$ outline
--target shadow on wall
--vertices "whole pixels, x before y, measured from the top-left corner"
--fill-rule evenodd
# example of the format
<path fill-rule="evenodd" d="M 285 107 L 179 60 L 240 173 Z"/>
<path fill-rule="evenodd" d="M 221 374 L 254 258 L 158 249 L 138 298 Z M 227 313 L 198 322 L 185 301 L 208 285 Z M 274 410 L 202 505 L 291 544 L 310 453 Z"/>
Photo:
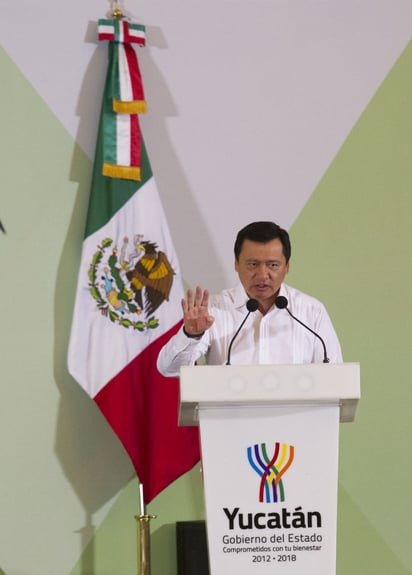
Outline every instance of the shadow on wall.
<path fill-rule="evenodd" d="M 55 451 L 66 475 L 84 507 L 86 515 L 92 514 L 113 497 L 130 479 L 134 474 L 134 470 L 122 445 L 93 401 L 69 374 L 67 366 L 67 353 L 84 226 L 91 168 L 91 163 L 77 146 L 74 154 L 79 185 L 71 221 L 67 233 L 56 277 L 54 309 L 55 322 L 54 333 L 54 377 L 61 396 L 57 417 Z"/>
<path fill-rule="evenodd" d="M 174 522 L 173 524 L 166 524 L 158 529 L 152 534 L 150 543 L 151 547 L 151 567 L 152 573 L 161 573 L 165 575 L 175 575 L 176 573 L 177 560 L 176 555 L 176 530 Z"/>
<path fill-rule="evenodd" d="M 214 290 L 214 277 L 219 278 L 224 277 L 225 269 L 218 267 L 218 259 L 213 252 L 211 237 L 219 231 L 208 226 L 195 200 L 195 196 L 191 188 L 183 164 L 185 158 L 178 158 L 178 151 L 171 140 L 167 126 L 169 118 L 179 118 L 179 107 L 169 89 L 152 56 L 153 50 L 164 50 L 168 48 L 166 40 L 160 28 L 148 26 L 147 30 L 148 46 L 138 53 L 148 108 L 148 113 L 142 116 L 141 125 L 149 156 L 178 257 L 179 257 L 183 279 L 194 278 L 199 283 L 206 273 L 209 289 Z M 205 270 L 206 261 L 214 261 L 212 270 Z M 194 141 L 199 137 L 194 126 L 193 136 Z M 193 258 L 193 251 L 197 253 Z"/>

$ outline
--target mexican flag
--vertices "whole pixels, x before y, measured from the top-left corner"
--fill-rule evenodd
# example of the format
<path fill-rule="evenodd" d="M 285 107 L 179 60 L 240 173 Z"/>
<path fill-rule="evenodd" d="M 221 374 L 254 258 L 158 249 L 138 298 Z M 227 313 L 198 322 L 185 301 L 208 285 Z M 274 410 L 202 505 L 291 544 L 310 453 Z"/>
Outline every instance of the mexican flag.
<path fill-rule="evenodd" d="M 112 113 L 112 103 L 108 91 L 110 68 L 104 95 L 81 260 L 69 349 L 68 362 L 70 373 L 96 403 L 121 441 L 132 461 L 144 492 L 146 504 L 172 482 L 195 465 L 199 458 L 198 428 L 178 428 L 178 379 L 162 377 L 156 367 L 157 356 L 162 346 L 181 325 L 181 299 L 184 294 L 178 262 L 143 141 L 140 152 L 140 181 L 103 176 L 105 118 Z"/>

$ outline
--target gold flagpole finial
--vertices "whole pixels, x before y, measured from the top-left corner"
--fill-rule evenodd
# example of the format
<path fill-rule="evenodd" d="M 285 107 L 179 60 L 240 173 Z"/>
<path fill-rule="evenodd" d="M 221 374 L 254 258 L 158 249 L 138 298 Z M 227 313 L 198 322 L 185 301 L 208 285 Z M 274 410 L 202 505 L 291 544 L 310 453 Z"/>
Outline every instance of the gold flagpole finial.
<path fill-rule="evenodd" d="M 121 19 L 123 18 L 123 13 L 119 5 L 119 0 L 114 0 L 113 4 L 112 17 L 112 18 Z"/>

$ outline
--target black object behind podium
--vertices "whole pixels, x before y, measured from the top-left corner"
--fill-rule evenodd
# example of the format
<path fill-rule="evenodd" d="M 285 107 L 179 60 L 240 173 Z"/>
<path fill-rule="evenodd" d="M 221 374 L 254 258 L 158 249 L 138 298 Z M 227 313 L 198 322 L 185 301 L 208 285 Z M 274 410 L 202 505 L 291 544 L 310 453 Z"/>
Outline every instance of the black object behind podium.
<path fill-rule="evenodd" d="M 210 575 L 209 563 L 207 545 L 207 539 L 205 521 L 194 521 L 176 522 L 177 570 L 178 575 Z"/>

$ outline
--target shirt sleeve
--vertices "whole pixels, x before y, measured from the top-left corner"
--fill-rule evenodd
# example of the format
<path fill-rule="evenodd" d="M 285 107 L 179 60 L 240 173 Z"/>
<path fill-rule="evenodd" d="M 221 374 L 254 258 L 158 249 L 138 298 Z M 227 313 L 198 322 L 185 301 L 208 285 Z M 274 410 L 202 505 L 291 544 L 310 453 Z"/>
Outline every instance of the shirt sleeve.
<path fill-rule="evenodd" d="M 209 346 L 209 335 L 207 331 L 200 339 L 190 338 L 186 336 L 181 328 L 165 345 L 161 350 L 158 356 L 157 363 L 157 369 L 163 376 L 170 377 L 180 377 L 180 367 L 194 365 L 199 358 L 206 354 Z"/>

